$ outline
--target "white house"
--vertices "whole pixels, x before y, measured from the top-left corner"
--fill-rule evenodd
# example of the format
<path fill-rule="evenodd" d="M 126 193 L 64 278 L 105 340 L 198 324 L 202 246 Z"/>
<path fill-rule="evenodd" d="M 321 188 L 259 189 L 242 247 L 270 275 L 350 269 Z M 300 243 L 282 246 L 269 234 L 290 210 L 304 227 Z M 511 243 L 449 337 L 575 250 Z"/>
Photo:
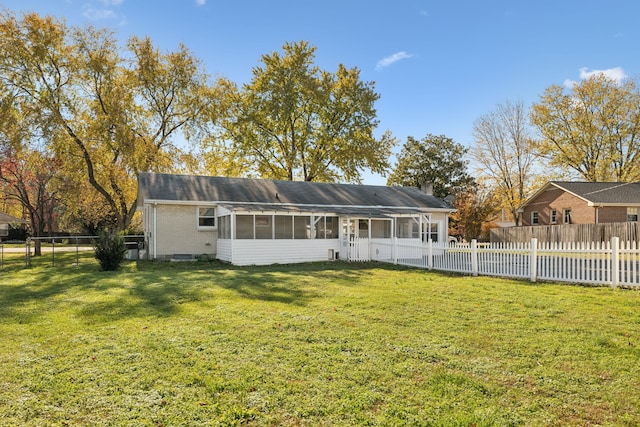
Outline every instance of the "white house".
<path fill-rule="evenodd" d="M 236 265 L 252 265 L 319 261 L 331 259 L 349 259 L 349 242 L 355 238 L 385 241 L 401 240 L 405 242 L 443 241 L 447 240 L 448 214 L 454 210 L 448 203 L 417 188 L 324 183 L 145 173 L 139 176 L 138 209 L 142 210 L 147 256 L 151 259 L 167 259 L 205 254 Z"/>

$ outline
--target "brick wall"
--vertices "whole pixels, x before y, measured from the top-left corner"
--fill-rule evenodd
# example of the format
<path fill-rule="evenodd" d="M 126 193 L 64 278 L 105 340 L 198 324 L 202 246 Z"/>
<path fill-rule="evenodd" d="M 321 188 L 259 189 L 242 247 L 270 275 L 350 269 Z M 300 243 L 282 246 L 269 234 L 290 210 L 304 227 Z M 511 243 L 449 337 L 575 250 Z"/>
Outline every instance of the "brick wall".
<path fill-rule="evenodd" d="M 607 207 L 597 208 L 592 206 L 588 206 L 587 202 L 579 198 L 554 187 L 551 187 L 529 203 L 524 209 L 522 215 L 522 226 L 539 225 L 564 224 L 564 213 L 565 209 L 571 209 L 570 220 L 570 224 L 591 224 L 596 223 L 596 217 L 598 223 L 624 222 L 627 221 L 627 207 Z M 532 212 L 538 212 L 538 224 L 532 224 Z M 556 210 L 556 221 L 552 223 L 551 218 L 551 210 Z"/>

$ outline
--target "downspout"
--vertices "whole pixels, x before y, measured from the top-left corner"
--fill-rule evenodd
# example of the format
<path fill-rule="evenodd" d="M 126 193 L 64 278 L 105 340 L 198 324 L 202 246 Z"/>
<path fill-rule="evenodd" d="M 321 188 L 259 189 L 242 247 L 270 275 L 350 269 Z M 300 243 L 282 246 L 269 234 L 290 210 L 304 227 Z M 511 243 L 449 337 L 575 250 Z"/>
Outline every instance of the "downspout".
<path fill-rule="evenodd" d="M 236 233 L 235 228 L 236 230 L 236 216 L 235 212 L 231 211 L 230 214 L 230 248 L 230 252 L 229 256 L 230 260 L 229 262 L 232 264 L 234 263 L 235 239 Z"/>
<path fill-rule="evenodd" d="M 153 255 L 153 259 L 157 259 L 157 204 L 155 201 L 153 204 Z"/>

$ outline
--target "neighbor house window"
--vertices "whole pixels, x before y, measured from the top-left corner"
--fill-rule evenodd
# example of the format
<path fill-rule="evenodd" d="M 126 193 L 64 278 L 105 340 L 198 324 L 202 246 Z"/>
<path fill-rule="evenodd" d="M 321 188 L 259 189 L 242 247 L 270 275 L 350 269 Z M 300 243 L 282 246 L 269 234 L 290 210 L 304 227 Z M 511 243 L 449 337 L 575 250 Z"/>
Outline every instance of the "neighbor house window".
<path fill-rule="evenodd" d="M 571 209 L 564 209 L 563 212 L 563 223 L 567 224 L 571 223 Z"/>
<path fill-rule="evenodd" d="M 531 223 L 535 225 L 535 224 L 539 224 L 539 214 L 537 211 L 533 211 L 532 213 L 531 211 Z"/>
<path fill-rule="evenodd" d="M 211 228 L 215 227 L 215 208 L 209 207 L 198 207 L 198 227 L 203 228 Z"/>
<path fill-rule="evenodd" d="M 627 221 L 630 222 L 638 222 L 638 208 L 627 208 Z"/>
<path fill-rule="evenodd" d="M 554 209 L 553 208 L 550 212 L 550 223 L 555 224 L 557 221 L 557 211 Z"/>

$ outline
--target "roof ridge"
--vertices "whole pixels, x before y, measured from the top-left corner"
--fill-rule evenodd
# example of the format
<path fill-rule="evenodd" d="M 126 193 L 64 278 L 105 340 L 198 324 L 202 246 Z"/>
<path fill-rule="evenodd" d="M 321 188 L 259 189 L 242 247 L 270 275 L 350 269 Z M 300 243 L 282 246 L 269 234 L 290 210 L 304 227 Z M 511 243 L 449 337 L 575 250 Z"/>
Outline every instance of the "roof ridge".
<path fill-rule="evenodd" d="M 584 195 L 589 195 L 612 190 L 634 183 L 623 182 L 625 183 L 616 183 L 620 185 L 616 185 L 605 188 L 584 193 Z M 614 182 L 610 184 L 617 184 Z M 607 184 L 609 183 L 605 183 L 603 184 Z"/>

